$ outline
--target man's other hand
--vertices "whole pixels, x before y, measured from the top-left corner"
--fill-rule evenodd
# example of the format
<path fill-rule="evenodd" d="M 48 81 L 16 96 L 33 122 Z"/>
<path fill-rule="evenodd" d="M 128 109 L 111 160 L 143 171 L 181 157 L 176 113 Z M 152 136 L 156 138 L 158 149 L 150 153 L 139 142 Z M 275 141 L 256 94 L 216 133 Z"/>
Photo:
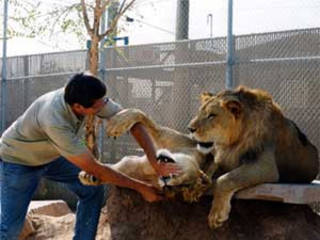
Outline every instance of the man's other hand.
<path fill-rule="evenodd" d="M 154 202 L 162 200 L 164 200 L 164 198 L 156 188 L 152 187 L 147 185 L 142 189 L 139 191 L 145 200 L 149 202 Z"/>

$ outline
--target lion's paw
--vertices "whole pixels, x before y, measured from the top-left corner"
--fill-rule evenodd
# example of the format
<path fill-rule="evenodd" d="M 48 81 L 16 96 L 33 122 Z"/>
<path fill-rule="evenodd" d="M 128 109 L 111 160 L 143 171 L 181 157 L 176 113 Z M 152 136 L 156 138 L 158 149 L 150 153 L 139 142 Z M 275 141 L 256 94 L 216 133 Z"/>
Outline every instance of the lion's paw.
<path fill-rule="evenodd" d="M 230 211 L 231 208 L 230 203 L 224 203 L 223 206 L 215 204 L 214 205 L 212 208 L 208 217 L 208 223 L 210 228 L 215 229 L 221 227 L 224 222 L 228 219 Z"/>
<path fill-rule="evenodd" d="M 79 179 L 82 184 L 84 185 L 97 186 L 101 184 L 101 181 L 94 176 L 84 171 L 81 171 L 78 176 Z"/>

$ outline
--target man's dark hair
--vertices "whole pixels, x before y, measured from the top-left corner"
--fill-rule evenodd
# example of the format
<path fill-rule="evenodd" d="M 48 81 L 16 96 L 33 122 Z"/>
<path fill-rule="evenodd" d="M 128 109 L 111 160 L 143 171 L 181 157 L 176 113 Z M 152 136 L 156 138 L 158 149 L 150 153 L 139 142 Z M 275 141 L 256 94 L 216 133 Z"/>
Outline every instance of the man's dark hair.
<path fill-rule="evenodd" d="M 95 100 L 99 99 L 105 96 L 107 90 L 105 84 L 101 80 L 94 76 L 88 74 L 82 73 L 78 73 L 71 77 L 67 84 L 65 88 L 64 98 L 66 102 L 70 105 L 77 103 L 81 105 L 86 108 L 90 107 L 94 104 Z"/>

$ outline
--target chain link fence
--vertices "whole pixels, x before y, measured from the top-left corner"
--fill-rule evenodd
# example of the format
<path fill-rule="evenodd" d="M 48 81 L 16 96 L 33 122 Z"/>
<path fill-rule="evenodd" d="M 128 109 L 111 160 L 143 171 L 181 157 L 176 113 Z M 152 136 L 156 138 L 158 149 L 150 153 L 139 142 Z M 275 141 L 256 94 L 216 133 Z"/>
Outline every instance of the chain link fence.
<path fill-rule="evenodd" d="M 183 41 L 161 44 L 155 44 L 118 48 L 109 48 L 104 51 L 107 57 L 105 73 L 111 95 L 126 106 L 140 108 L 151 116 L 159 123 L 186 132 L 186 126 L 199 107 L 199 93 L 206 91 L 217 92 L 225 88 L 226 54 L 226 38 L 220 38 L 196 40 Z M 320 75 L 320 50 L 318 41 L 320 34 L 319 28 L 292 31 L 236 36 L 234 42 L 234 57 L 235 61 L 233 71 L 235 85 L 246 85 L 250 87 L 265 89 L 270 92 L 288 117 L 294 120 L 316 146 L 320 149 L 319 127 L 320 113 L 318 105 L 319 101 Z M 119 146 L 117 151 L 118 155 L 114 160 L 126 154 L 134 152 L 129 150 L 137 147 L 132 140 L 133 148 L 127 143 L 125 148 Z"/>
<path fill-rule="evenodd" d="M 316 146 L 320 149 L 319 127 L 320 125 L 320 110 L 319 106 L 320 100 L 320 48 L 319 43 L 320 29 L 318 28 L 293 31 L 278 32 L 235 37 L 235 50 L 236 64 L 234 70 L 234 74 L 237 84 L 247 85 L 251 87 L 263 88 L 271 93 L 276 101 L 288 117 L 294 120 L 301 129 Z"/>
<path fill-rule="evenodd" d="M 203 91 L 217 92 L 225 89 L 226 53 L 226 37 L 195 40 L 189 40 L 165 43 L 130 46 L 104 49 L 103 53 L 106 59 L 105 69 L 100 70 L 102 78 L 108 85 L 108 95 L 126 107 L 141 109 L 152 117 L 157 123 L 185 132 L 188 123 L 200 105 L 199 96 Z M 320 49 L 319 45 L 320 33 L 320 28 L 268 33 L 236 36 L 234 40 L 234 59 L 233 74 L 236 85 L 241 84 L 256 88 L 262 88 L 270 92 L 288 117 L 294 120 L 316 146 L 320 149 L 320 95 Z M 8 58 L 7 102 L 5 110 L 6 116 L 6 126 L 12 123 L 30 104 L 37 97 L 46 92 L 63 86 L 69 77 L 76 72 L 87 70 L 87 51 L 73 51 L 68 52 L 15 57 Z M 143 154 L 130 135 L 125 135 L 116 140 L 108 139 L 104 141 L 103 153 L 105 162 L 115 162 L 125 155 L 136 154 Z"/>
<path fill-rule="evenodd" d="M 226 38 L 208 38 L 210 39 L 190 40 L 174 42 L 131 46 L 127 47 L 107 48 L 103 51 L 106 60 L 105 69 L 100 70 L 101 75 L 108 86 L 108 95 L 118 101 L 125 107 L 132 107 L 141 109 L 151 116 L 158 123 L 186 132 L 186 126 L 199 107 L 199 93 L 206 91 L 217 92 L 225 89 L 226 49 Z M 234 40 L 234 65 L 233 72 L 235 85 L 245 85 L 269 91 L 280 105 L 287 116 L 295 121 L 311 140 L 320 149 L 319 127 L 320 115 L 319 105 L 320 99 L 319 93 L 320 87 L 320 49 L 319 44 L 320 28 L 237 36 Z M 76 72 L 82 71 L 87 68 L 87 52 L 83 50 L 67 52 L 14 57 L 8 58 L 7 102 L 5 111 L 7 127 L 39 96 L 46 92 L 63 86 L 69 77 Z M 115 161 L 126 154 L 134 154 L 138 148 L 128 135 L 115 141 L 111 139 L 105 142 L 105 148 L 106 160 Z"/>

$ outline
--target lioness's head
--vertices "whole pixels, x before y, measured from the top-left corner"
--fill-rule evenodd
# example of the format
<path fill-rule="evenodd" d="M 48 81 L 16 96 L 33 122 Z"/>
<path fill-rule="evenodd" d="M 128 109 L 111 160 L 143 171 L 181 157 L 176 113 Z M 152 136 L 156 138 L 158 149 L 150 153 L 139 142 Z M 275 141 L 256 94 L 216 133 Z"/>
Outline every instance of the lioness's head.
<path fill-rule="evenodd" d="M 201 95 L 201 105 L 199 110 L 195 117 L 191 121 L 188 128 L 192 134 L 192 136 L 199 142 L 198 149 L 200 146 L 200 150 L 209 147 L 213 142 L 217 144 L 229 144 L 233 142 L 238 137 L 241 126 L 241 121 L 243 108 L 242 104 L 237 96 L 230 91 L 225 91 L 216 95 L 206 92 Z"/>

